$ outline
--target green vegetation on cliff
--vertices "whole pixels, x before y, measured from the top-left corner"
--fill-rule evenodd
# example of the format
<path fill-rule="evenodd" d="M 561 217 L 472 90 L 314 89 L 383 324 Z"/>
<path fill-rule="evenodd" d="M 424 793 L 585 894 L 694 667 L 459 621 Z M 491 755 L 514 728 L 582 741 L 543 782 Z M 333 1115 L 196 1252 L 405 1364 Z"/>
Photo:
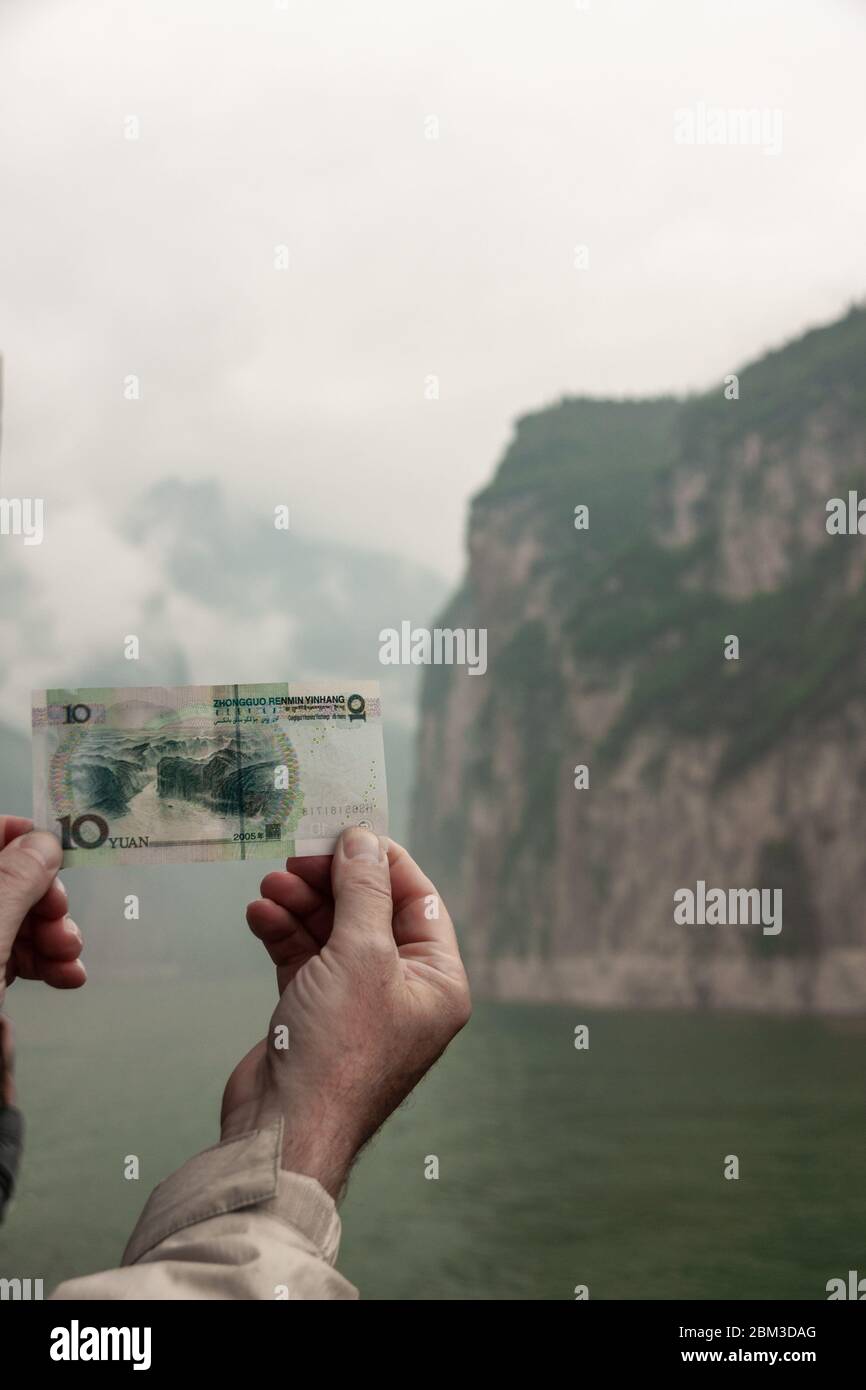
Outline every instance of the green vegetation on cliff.
<path fill-rule="evenodd" d="M 495 701 L 519 702 L 542 740 L 538 768 L 556 741 L 557 710 L 551 707 L 553 672 L 561 673 L 564 661 L 548 649 L 558 643 L 578 669 L 600 689 L 627 688 L 623 709 L 595 753 L 600 768 L 618 761 L 636 732 L 649 724 L 678 736 L 723 735 L 725 747 L 718 770 L 720 778 L 738 773 L 796 727 L 835 713 L 863 686 L 862 634 L 866 625 L 866 592 L 849 586 L 850 545 L 866 544 L 861 538 L 840 538 L 792 556 L 781 584 L 735 600 L 712 578 L 725 524 L 721 502 L 748 439 L 760 436 L 760 462 L 738 478 L 743 506 L 773 512 L 775 502 L 767 482 L 769 456 L 778 461 L 803 444 L 813 419 L 819 421 L 824 447 L 831 452 L 838 489 L 866 486 L 866 474 L 854 462 L 866 419 L 866 309 L 854 308 L 841 320 L 768 355 L 739 374 L 739 400 L 726 400 L 721 386 L 681 403 L 667 397 L 648 401 L 570 400 L 521 419 L 496 476 L 473 504 L 473 527 L 483 532 L 493 512 L 515 546 L 531 532 L 538 552 L 528 582 L 547 584 L 549 615 L 516 626 L 502 645 L 490 632 L 491 695 L 484 718 L 495 723 Z M 687 475 L 704 475 L 704 495 L 695 513 L 698 533 L 681 546 L 662 538 L 673 483 Z M 458 603 L 463 622 L 489 623 L 489 614 L 474 611 L 471 571 Z M 740 638 L 740 660 L 725 661 L 722 647 L 728 633 Z M 589 530 L 574 530 L 574 507 L 582 503 L 590 508 Z M 425 697 L 450 679 L 431 672 Z"/>

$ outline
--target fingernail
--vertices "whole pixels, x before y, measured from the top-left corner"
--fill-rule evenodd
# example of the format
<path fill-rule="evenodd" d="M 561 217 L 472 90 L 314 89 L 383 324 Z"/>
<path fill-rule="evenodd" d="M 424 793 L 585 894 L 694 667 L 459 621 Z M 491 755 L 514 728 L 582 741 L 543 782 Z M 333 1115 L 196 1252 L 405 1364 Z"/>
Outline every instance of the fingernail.
<path fill-rule="evenodd" d="M 62 849 L 57 838 L 46 832 L 35 831 L 27 833 L 15 842 L 18 848 L 34 857 L 43 867 L 49 870 L 57 868 L 62 860 Z"/>
<path fill-rule="evenodd" d="M 63 893 L 68 899 L 68 892 L 65 885 L 62 880 L 58 877 L 56 877 L 54 882 L 56 887 L 60 889 Z"/>
<path fill-rule="evenodd" d="M 350 827 L 344 831 L 341 840 L 342 849 L 344 857 L 378 863 L 381 856 L 381 847 L 377 836 L 370 831 L 361 827 Z"/>
<path fill-rule="evenodd" d="M 67 933 L 73 936 L 78 940 L 82 940 L 81 933 L 77 925 L 72 919 L 67 916 L 64 921 L 64 928 Z"/>

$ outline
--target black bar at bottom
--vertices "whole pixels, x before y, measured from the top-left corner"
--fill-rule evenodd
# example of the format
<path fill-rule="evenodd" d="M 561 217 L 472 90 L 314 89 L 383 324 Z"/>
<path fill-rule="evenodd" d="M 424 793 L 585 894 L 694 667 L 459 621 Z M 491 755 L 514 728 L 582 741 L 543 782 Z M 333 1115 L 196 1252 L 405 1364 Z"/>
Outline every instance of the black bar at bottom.
<path fill-rule="evenodd" d="M 508 1323 L 499 1326 L 494 1304 L 470 1301 L 434 1308 L 423 1303 L 401 1303 L 396 1325 L 393 1312 L 381 1323 L 378 1302 L 327 1306 L 298 1301 L 259 1303 L 189 1302 L 43 1303 L 0 1301 L 0 1363 L 63 1375 L 109 1370 L 160 1376 L 178 1371 L 212 1372 L 221 1377 L 242 1372 L 249 1390 L 279 1374 L 332 1374 L 345 1364 L 354 1381 L 360 1369 L 415 1377 L 421 1364 L 425 1381 L 439 1365 L 453 1379 L 456 1359 L 467 1371 L 480 1354 L 489 1371 L 504 1354 L 552 1371 L 551 1356 L 566 1357 L 576 1377 L 636 1369 L 649 1374 L 674 1368 L 800 1365 L 826 1374 L 857 1365 L 866 1327 L 863 1313 L 841 1302 L 574 1302 L 569 1306 L 536 1303 L 523 1315 L 512 1301 L 504 1304 Z"/>

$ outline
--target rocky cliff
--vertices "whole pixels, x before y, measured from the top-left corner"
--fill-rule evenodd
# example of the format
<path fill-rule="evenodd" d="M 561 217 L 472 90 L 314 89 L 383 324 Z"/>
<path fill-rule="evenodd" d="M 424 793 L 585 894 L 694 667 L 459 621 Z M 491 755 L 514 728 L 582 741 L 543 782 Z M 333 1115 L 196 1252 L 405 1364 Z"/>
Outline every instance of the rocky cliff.
<path fill-rule="evenodd" d="M 841 321 L 811 333 L 739 372 L 737 381 L 688 400 L 610 401 L 570 399 L 521 420 L 492 483 L 472 502 L 467 576 L 438 625 L 488 629 L 488 669 L 482 676 L 455 666 L 429 667 L 424 680 L 412 841 L 452 906 L 477 990 L 499 996 L 612 1004 L 852 1011 L 866 1009 L 866 584 L 866 535 L 828 535 L 827 502 L 855 490 L 866 497 L 866 310 L 855 308 Z M 720 889 L 782 888 L 783 930 L 770 936 L 758 925 L 677 925 L 673 894 L 700 881 Z M 575 788 L 577 766 L 586 765 L 589 786 Z M 575 529 L 578 506 L 588 507 L 588 527 Z"/>

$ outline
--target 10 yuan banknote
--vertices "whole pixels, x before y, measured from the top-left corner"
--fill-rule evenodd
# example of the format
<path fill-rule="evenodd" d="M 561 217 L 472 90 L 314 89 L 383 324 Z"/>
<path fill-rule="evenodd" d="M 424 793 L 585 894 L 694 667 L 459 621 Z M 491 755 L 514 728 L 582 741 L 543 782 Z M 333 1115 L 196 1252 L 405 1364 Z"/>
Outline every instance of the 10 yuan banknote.
<path fill-rule="evenodd" d="M 359 682 L 352 684 L 291 683 L 172 687 L 51 689 L 33 692 L 34 823 L 62 838 L 66 866 L 189 862 L 330 854 L 343 827 L 361 824 L 382 835 L 387 832 L 387 802 L 379 683 Z"/>

